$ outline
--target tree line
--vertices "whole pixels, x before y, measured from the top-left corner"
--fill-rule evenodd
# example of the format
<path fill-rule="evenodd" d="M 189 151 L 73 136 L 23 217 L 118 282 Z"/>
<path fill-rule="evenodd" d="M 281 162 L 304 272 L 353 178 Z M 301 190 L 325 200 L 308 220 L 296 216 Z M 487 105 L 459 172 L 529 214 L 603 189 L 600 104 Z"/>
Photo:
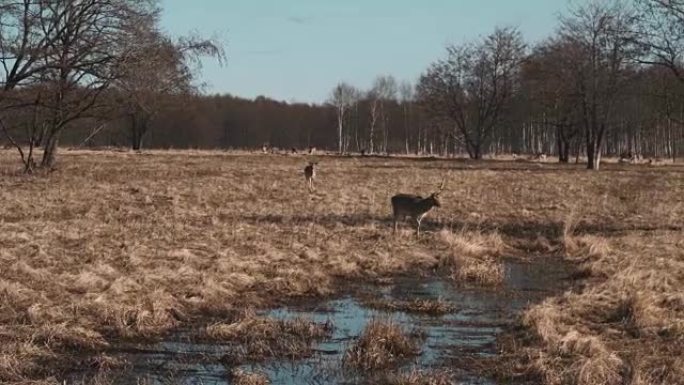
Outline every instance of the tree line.
<path fill-rule="evenodd" d="M 381 74 L 367 91 L 343 81 L 333 87 L 325 104 L 284 103 L 261 96 L 253 100 L 226 95 L 203 95 L 195 84 L 200 56 L 225 59 L 219 43 L 195 36 L 172 39 L 159 31 L 159 4 L 152 0 L 0 0 L 0 125 L 6 145 L 16 148 L 28 172 L 39 166 L 52 168 L 59 143 L 71 146 L 126 146 L 130 147 L 256 149 L 264 146 L 285 149 L 319 148 L 342 153 L 387 154 L 462 155 L 477 159 L 489 154 L 511 153 L 557 155 L 561 163 L 582 157 L 590 169 L 599 169 L 602 155 L 629 157 L 643 156 L 677 159 L 684 149 L 684 70 L 681 62 L 684 51 L 684 3 L 665 0 L 593 0 L 574 6 L 560 16 L 554 34 L 536 45 L 528 45 L 516 28 L 498 27 L 491 34 L 466 43 L 449 45 L 443 57 L 429 65 L 414 83 Z M 33 160 L 36 148 L 43 149 L 39 165 Z"/>
<path fill-rule="evenodd" d="M 403 92 L 397 99 L 395 83 L 380 76 L 372 89 L 364 93 L 343 82 L 333 89 L 330 99 L 337 112 L 339 151 L 346 151 L 346 138 L 354 137 L 359 129 L 349 122 L 352 111 L 365 102 L 370 121 L 362 147 L 374 150 L 376 116 L 380 116 L 382 151 L 401 149 L 396 136 L 393 141 L 387 138 L 388 131 L 400 136 L 402 122 L 411 121 L 403 135 L 406 152 L 434 153 L 449 154 L 465 153 L 475 160 L 492 153 L 525 153 L 558 155 L 560 162 L 568 162 L 573 153 L 577 159 L 584 154 L 589 169 L 599 169 L 602 154 L 634 158 L 641 155 L 675 158 L 681 153 L 684 136 L 684 105 L 682 101 L 682 55 L 684 51 L 684 3 L 664 0 L 610 1 L 590 1 L 572 8 L 561 17 L 555 34 L 536 46 L 528 47 L 518 30 L 511 28 L 497 28 L 490 35 L 464 44 L 447 46 L 445 57 L 429 65 L 411 92 Z M 390 118 L 396 128 L 388 130 L 383 106 L 398 102 L 404 113 Z"/>

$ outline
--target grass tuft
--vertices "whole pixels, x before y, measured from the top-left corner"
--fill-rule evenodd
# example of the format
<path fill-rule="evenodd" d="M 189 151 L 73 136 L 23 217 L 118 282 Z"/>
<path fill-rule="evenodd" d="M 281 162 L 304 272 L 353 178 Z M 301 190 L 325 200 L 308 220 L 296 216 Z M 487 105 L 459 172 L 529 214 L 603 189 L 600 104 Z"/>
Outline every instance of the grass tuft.
<path fill-rule="evenodd" d="M 440 260 L 440 267 L 449 269 L 451 278 L 458 282 L 466 282 L 489 286 L 497 286 L 504 282 L 505 274 L 504 266 L 500 258 L 506 247 L 500 235 L 496 233 L 486 234 L 478 232 L 467 232 L 453 233 L 444 229 L 440 234 L 440 239 L 449 246 L 448 254 Z"/>
<path fill-rule="evenodd" d="M 391 320 L 372 319 L 366 326 L 363 332 L 345 354 L 342 364 L 364 371 L 390 368 L 420 353 L 419 338 L 415 333 L 410 333 Z"/>
<path fill-rule="evenodd" d="M 364 298 L 361 303 L 366 307 L 381 310 L 396 312 L 415 313 L 433 315 L 435 316 L 447 314 L 453 312 L 456 308 L 453 304 L 442 299 L 433 300 L 431 299 L 424 299 L 402 300 L 378 298 Z"/>
<path fill-rule="evenodd" d="M 280 357 L 294 359 L 309 357 L 312 353 L 312 346 L 315 341 L 330 337 L 332 330 L 332 325 L 328 323 L 324 324 L 319 324 L 300 318 L 289 320 L 266 318 L 247 314 L 241 319 L 232 323 L 219 323 L 208 326 L 203 334 L 204 338 L 211 341 L 232 342 L 239 343 L 238 348 L 234 354 L 225 358 L 233 363 L 240 363 L 246 361 L 260 361 L 273 357 Z"/>
<path fill-rule="evenodd" d="M 262 373 L 250 373 L 245 371 L 241 369 L 233 369 L 230 374 L 231 384 L 236 385 L 266 385 L 270 384 L 270 381 L 266 375 Z"/>

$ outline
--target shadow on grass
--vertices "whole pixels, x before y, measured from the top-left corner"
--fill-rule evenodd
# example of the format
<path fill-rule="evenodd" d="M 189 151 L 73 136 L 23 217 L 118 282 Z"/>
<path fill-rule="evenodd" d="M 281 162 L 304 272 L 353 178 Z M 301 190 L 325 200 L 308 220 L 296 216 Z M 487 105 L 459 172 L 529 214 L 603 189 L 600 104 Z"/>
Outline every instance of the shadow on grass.
<path fill-rule="evenodd" d="M 421 225 L 421 231 L 436 232 L 446 228 L 456 232 L 465 229 L 477 229 L 483 231 L 496 231 L 503 235 L 515 238 L 528 239 L 535 239 L 542 235 L 552 240 L 562 236 L 565 224 L 561 221 L 539 221 L 515 219 L 507 220 L 463 221 L 459 220 L 435 221 L 426 218 Z M 364 226 L 370 224 L 381 225 L 391 232 L 393 224 L 392 216 L 387 215 L 383 216 L 366 213 L 355 213 L 353 214 L 327 214 L 321 215 L 311 214 L 289 215 L 270 214 L 264 215 L 248 215 L 236 217 L 227 216 L 222 219 L 235 219 L 256 225 L 265 223 L 278 224 L 290 224 L 294 225 L 314 223 L 328 229 L 337 229 L 340 225 L 352 227 Z M 655 225 L 640 223 L 611 222 L 606 221 L 602 222 L 579 222 L 574 228 L 574 233 L 580 235 L 600 235 L 607 236 L 616 235 L 629 231 L 640 231 L 644 232 L 657 231 L 682 231 L 682 225 L 664 224 Z M 415 228 L 409 219 L 401 223 L 401 228 Z"/>

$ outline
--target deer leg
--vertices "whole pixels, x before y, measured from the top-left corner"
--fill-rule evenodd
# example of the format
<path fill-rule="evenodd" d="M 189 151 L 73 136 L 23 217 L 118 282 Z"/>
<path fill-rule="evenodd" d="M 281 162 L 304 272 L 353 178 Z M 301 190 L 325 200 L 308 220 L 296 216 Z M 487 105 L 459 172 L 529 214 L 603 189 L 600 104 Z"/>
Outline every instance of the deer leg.
<path fill-rule="evenodd" d="M 417 224 L 416 231 L 416 235 L 419 235 L 420 234 L 420 230 L 421 220 L 423 218 L 417 218 L 416 220 Z"/>

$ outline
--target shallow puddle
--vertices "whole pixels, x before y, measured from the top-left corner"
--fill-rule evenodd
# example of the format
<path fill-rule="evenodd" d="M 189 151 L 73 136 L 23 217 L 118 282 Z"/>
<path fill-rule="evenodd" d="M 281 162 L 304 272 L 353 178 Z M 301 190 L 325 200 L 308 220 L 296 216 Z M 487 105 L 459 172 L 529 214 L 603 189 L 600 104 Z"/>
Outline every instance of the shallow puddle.
<path fill-rule="evenodd" d="M 272 384 L 333 384 L 358 383 L 357 375 L 341 369 L 341 361 L 345 351 L 372 318 L 389 319 L 401 325 L 407 330 L 420 329 L 425 336 L 421 349 L 421 354 L 400 369 L 405 370 L 416 368 L 423 370 L 438 369 L 454 355 L 489 356 L 494 354 L 497 335 L 516 318 L 520 311 L 530 303 L 539 301 L 562 285 L 569 274 L 567 267 L 556 260 L 549 260 L 548 264 L 541 262 L 529 263 L 507 262 L 504 287 L 495 289 L 463 288 L 439 278 L 399 278 L 384 286 L 367 286 L 347 290 L 350 294 L 320 303 L 278 308 L 263 312 L 262 315 L 283 319 L 302 318 L 319 323 L 331 322 L 334 327 L 331 338 L 315 344 L 313 356 L 295 361 L 276 359 L 264 362 L 242 365 L 240 369 L 267 374 Z M 229 375 L 232 368 L 222 364 L 222 358 L 231 352 L 231 346 L 195 342 L 178 334 L 175 339 L 143 346 L 129 346 L 124 350 L 118 350 L 116 354 L 131 362 L 132 369 L 115 376 L 115 383 L 136 384 L 142 378 L 153 384 L 230 384 Z M 365 307 L 360 299 L 370 295 L 390 300 L 440 299 L 454 305 L 455 311 L 441 316 L 376 310 Z M 468 372 L 467 368 L 457 369 L 454 374 L 458 382 L 464 384 L 493 384 L 490 380 Z"/>

